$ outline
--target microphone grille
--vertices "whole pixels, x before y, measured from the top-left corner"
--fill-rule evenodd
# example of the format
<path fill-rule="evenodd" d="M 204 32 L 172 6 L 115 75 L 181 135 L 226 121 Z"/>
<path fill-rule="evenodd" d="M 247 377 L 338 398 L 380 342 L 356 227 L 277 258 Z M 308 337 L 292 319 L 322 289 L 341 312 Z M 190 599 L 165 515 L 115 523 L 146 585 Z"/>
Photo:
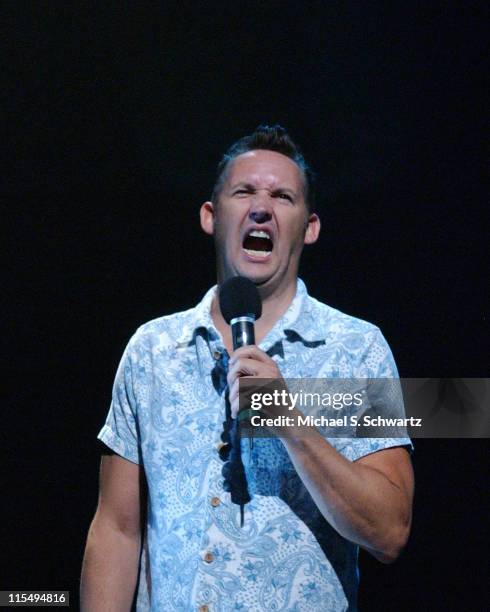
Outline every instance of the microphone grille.
<path fill-rule="evenodd" d="M 260 296 L 257 288 L 253 282 L 244 277 L 237 276 L 229 279 L 223 283 L 219 290 L 219 301 L 222 314 L 228 325 L 232 319 L 240 316 L 253 315 L 256 321 L 261 315 L 262 311 L 262 305 Z"/>

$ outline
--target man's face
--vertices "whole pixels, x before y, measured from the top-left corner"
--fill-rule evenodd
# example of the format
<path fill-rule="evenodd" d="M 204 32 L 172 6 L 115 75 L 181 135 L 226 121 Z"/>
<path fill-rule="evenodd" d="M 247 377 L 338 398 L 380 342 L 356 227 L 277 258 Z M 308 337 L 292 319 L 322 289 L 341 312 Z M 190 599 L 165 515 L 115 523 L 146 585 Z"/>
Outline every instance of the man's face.
<path fill-rule="evenodd" d="M 304 197 L 304 179 L 301 171 L 295 162 L 282 154 L 267 150 L 255 150 L 240 155 L 229 164 L 219 198 L 219 203 L 206 202 L 201 209 L 201 223 L 204 231 L 215 236 L 218 270 L 218 281 L 222 282 L 233 275 L 245 276 L 269 293 L 289 287 L 296 280 L 301 252 L 304 244 L 312 243 L 318 238 L 319 222 L 317 215 L 308 213 Z"/>

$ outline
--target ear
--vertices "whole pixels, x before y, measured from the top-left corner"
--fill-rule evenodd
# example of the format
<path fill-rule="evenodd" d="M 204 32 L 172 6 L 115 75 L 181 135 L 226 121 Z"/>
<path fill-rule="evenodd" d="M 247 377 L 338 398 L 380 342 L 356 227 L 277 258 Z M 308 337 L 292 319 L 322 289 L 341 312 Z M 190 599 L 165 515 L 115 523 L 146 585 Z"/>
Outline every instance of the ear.
<path fill-rule="evenodd" d="M 201 227 L 206 234 L 210 235 L 214 235 L 214 206 L 211 201 L 207 201 L 200 207 L 200 219 Z"/>
<path fill-rule="evenodd" d="M 320 220 L 317 214 L 313 213 L 309 215 L 304 240 L 304 244 L 307 245 L 315 243 L 317 241 L 320 231 L 321 225 Z"/>

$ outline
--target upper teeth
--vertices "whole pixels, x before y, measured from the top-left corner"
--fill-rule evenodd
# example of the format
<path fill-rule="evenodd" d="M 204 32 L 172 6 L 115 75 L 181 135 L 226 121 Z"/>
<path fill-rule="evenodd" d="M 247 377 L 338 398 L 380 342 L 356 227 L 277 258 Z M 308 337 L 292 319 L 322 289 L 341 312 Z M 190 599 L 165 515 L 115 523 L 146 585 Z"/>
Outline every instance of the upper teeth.
<path fill-rule="evenodd" d="M 270 239 L 270 237 L 268 233 L 262 230 L 252 230 L 249 235 L 255 237 L 265 238 Z"/>

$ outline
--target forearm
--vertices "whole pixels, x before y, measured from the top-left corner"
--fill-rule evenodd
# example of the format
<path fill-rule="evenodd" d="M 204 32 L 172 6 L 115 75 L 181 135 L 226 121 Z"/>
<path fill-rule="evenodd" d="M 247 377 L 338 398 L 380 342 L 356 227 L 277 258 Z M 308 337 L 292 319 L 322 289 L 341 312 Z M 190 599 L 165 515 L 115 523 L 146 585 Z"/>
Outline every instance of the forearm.
<path fill-rule="evenodd" d="M 398 448 L 380 450 L 354 462 L 349 461 L 344 457 L 316 431 L 311 431 L 305 436 L 305 428 L 293 424 L 301 414 L 295 407 L 272 402 L 269 397 L 268 403 L 263 402 L 260 408 L 262 417 L 269 418 L 284 416 L 292 418 L 293 425 L 287 425 L 288 437 L 281 437 L 281 428 L 275 426 L 273 420 L 265 425 L 272 435 L 280 435 L 296 470 L 320 511 L 333 527 L 344 537 L 367 549 L 380 560 L 387 562 L 394 560 L 406 542 L 410 528 L 413 487 L 413 471 L 406 451 Z M 239 411 L 239 380 L 244 377 L 264 380 L 275 381 L 274 390 L 286 390 L 285 383 L 275 361 L 255 346 L 237 348 L 230 359 L 227 380 L 230 391 L 229 398 L 232 408 L 232 417 L 236 419 Z M 245 399 L 249 400 L 251 388 L 245 390 Z M 257 390 L 263 392 L 265 387 L 258 385 Z"/>
<path fill-rule="evenodd" d="M 389 480 L 386 475 L 375 469 L 346 459 L 319 434 L 315 433 L 307 436 L 289 437 L 282 440 L 299 475 L 322 514 L 337 531 L 344 537 L 367 549 L 381 561 L 388 562 L 394 560 L 406 541 L 410 527 L 411 507 L 410 495 L 399 486 Z"/>
<path fill-rule="evenodd" d="M 137 581 L 141 539 L 139 534 L 127 534 L 115 528 L 109 521 L 105 521 L 96 515 L 89 531 L 83 564 L 81 582 L 81 612 L 121 612 L 130 610 L 133 599 Z"/>

